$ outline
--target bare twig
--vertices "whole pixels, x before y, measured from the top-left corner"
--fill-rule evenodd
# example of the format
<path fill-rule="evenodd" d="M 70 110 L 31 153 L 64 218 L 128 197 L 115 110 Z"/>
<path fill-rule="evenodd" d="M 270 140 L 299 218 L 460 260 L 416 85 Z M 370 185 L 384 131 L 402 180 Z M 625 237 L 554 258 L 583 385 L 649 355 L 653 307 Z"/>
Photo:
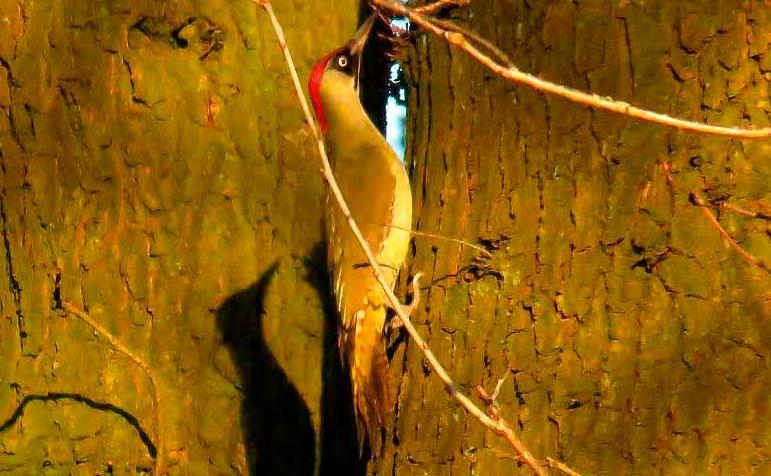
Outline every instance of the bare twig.
<path fill-rule="evenodd" d="M 748 264 L 756 266 L 770 274 L 771 274 L 771 268 L 753 255 L 748 252 L 740 245 L 730 235 L 719 222 L 710 208 L 708 204 L 695 193 L 691 192 L 689 195 L 689 201 L 696 206 L 700 207 L 705 216 L 711 224 L 729 246 L 735 250 Z"/>
<path fill-rule="evenodd" d="M 498 421 L 501 419 L 501 415 L 500 408 L 497 402 L 497 397 L 504 379 L 500 379 L 492 396 L 487 392 L 483 386 L 479 385 L 476 387 L 481 400 L 487 405 L 488 410 L 488 414 L 493 420 Z"/>
<path fill-rule="evenodd" d="M 542 465 L 546 467 L 555 469 L 569 476 L 583 476 L 563 463 L 551 457 L 547 457 L 545 461 L 542 461 Z M 513 456 L 496 449 L 492 451 L 496 453 L 496 457 L 500 459 L 512 459 L 520 463 L 524 463 L 524 460 L 518 455 Z"/>
<path fill-rule="evenodd" d="M 451 21 L 441 20 L 432 18 L 431 22 L 444 29 L 462 34 L 468 39 L 480 46 L 491 54 L 496 57 L 498 62 L 505 67 L 512 67 L 513 63 L 509 57 L 503 51 L 490 41 L 473 32 L 462 27 Z"/>
<path fill-rule="evenodd" d="M 688 192 L 689 202 L 693 205 L 701 208 L 705 216 L 711 225 L 731 248 L 733 248 L 748 264 L 758 267 L 771 275 L 771 268 L 756 257 L 748 252 L 740 245 L 736 241 L 724 228 L 719 222 L 710 208 L 712 205 L 705 201 L 695 192 Z M 673 192 L 677 191 L 675 183 L 671 171 L 671 166 L 667 161 L 661 164 L 665 176 L 666 182 Z"/>
<path fill-rule="evenodd" d="M 435 239 L 448 241 L 459 244 L 463 246 L 467 246 L 479 252 L 488 258 L 492 259 L 494 256 L 489 251 L 482 247 L 464 240 L 426 232 L 422 232 L 394 225 L 390 225 L 390 227 L 407 232 L 414 236 L 418 236 Z M 376 226 L 385 227 L 387 225 L 377 224 Z"/>
<path fill-rule="evenodd" d="M 93 329 L 95 332 L 108 341 L 113 348 L 127 357 L 144 371 L 150 383 L 153 398 L 154 410 L 154 418 L 156 445 L 156 456 L 154 464 L 154 475 L 160 476 L 163 466 L 164 450 L 164 442 L 161 434 L 160 419 L 160 400 L 157 385 L 157 381 L 151 368 L 147 363 L 117 340 L 109 331 L 83 311 L 67 301 L 62 301 L 61 306 L 68 313 L 80 319 Z"/>
<path fill-rule="evenodd" d="M 729 203 L 725 201 L 720 201 L 716 203 L 710 201 L 709 203 L 716 208 L 723 210 L 725 210 L 739 214 L 755 219 L 763 220 L 767 221 L 771 221 L 771 215 L 763 212 L 755 212 L 746 209 L 740 206 Z"/>
<path fill-rule="evenodd" d="M 726 127 L 685 120 L 639 108 L 624 102 L 580 91 L 547 81 L 521 71 L 516 67 L 502 65 L 481 51 L 461 32 L 449 30 L 440 26 L 436 21 L 424 15 L 415 9 L 411 9 L 394 0 L 370 0 L 374 5 L 397 15 L 406 17 L 412 22 L 433 33 L 444 38 L 449 44 L 462 50 L 478 62 L 500 76 L 513 82 L 527 85 L 537 90 L 567 99 L 580 104 L 597 109 L 620 114 L 643 121 L 674 127 L 681 130 L 722 136 L 742 138 L 771 138 L 771 128 L 744 128 Z"/>
<path fill-rule="evenodd" d="M 292 60 L 282 29 L 268 0 L 251 0 L 255 3 L 263 7 L 270 18 L 280 46 L 284 54 L 294 85 L 308 124 L 317 140 L 317 146 L 323 165 L 322 174 L 348 223 L 354 235 L 365 254 L 374 274 L 390 304 L 413 340 L 437 375 L 442 381 L 448 394 L 488 428 L 507 440 L 524 461 L 537 475 L 545 475 L 546 471 L 536 458 L 531 454 L 504 419 L 496 421 L 473 403 L 469 397 L 459 391 L 456 385 L 418 332 L 396 296 L 386 281 L 381 268 L 353 218 L 333 175 L 322 138 L 309 109 Z"/>
<path fill-rule="evenodd" d="M 581 476 L 581 474 L 573 470 L 569 467 L 563 463 L 550 457 L 547 457 L 546 465 L 551 468 L 557 469 L 566 474 L 570 476 Z"/>
<path fill-rule="evenodd" d="M 411 9 L 422 14 L 433 14 L 444 8 L 455 6 L 464 6 L 469 4 L 471 0 L 438 0 L 434 2 L 426 5 L 414 7 Z"/>
<path fill-rule="evenodd" d="M 491 397 L 493 404 L 497 405 L 497 399 L 500 394 L 500 392 L 508 374 L 508 373 L 498 380 L 494 391 Z"/>

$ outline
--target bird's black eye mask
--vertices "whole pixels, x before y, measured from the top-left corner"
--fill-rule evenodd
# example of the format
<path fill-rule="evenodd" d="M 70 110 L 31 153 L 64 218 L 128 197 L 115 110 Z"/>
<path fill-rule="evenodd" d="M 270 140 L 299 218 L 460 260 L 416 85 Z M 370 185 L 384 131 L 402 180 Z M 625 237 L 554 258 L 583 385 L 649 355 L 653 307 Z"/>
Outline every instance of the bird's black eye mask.
<path fill-rule="evenodd" d="M 349 76 L 354 76 L 355 72 L 355 60 L 346 49 L 333 56 L 331 61 L 330 68 L 343 73 Z"/>

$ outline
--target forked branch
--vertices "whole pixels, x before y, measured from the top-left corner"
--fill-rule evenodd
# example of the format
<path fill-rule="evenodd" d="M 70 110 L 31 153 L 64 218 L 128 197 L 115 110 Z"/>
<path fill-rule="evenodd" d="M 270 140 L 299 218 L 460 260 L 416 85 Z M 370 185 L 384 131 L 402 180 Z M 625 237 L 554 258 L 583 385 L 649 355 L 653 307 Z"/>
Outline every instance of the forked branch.
<path fill-rule="evenodd" d="M 644 121 L 677 128 L 685 131 L 739 138 L 771 138 L 771 128 L 750 128 L 728 127 L 714 125 L 682 119 L 636 107 L 625 102 L 584 92 L 551 82 L 521 71 L 515 66 L 503 61 L 497 61 L 479 49 L 474 43 L 484 45 L 476 35 L 472 37 L 458 28 L 447 28 L 447 23 L 430 18 L 424 13 L 439 10 L 430 8 L 440 3 L 442 7 L 459 2 L 435 2 L 425 7 L 409 8 L 397 0 L 370 0 L 373 5 L 382 12 L 389 12 L 393 15 L 407 17 L 410 21 L 426 30 L 443 38 L 448 44 L 465 52 L 476 61 L 489 69 L 499 76 L 513 82 L 527 85 L 542 92 L 561 97 L 580 104 L 600 110 L 616 113 Z"/>
<path fill-rule="evenodd" d="M 695 191 L 688 192 L 689 202 L 693 205 L 700 208 L 710 224 L 727 244 L 742 257 L 743 260 L 752 266 L 756 266 L 767 273 L 771 274 L 771 267 L 744 249 L 725 229 L 720 223 L 710 207 L 714 206 L 700 197 Z M 678 191 L 671 172 L 671 166 L 667 161 L 661 165 L 664 172 L 666 181 L 673 193 Z M 766 219 L 768 215 L 760 213 L 753 213 L 738 207 L 727 204 L 719 207 L 723 207 L 730 210 L 757 218 Z"/>

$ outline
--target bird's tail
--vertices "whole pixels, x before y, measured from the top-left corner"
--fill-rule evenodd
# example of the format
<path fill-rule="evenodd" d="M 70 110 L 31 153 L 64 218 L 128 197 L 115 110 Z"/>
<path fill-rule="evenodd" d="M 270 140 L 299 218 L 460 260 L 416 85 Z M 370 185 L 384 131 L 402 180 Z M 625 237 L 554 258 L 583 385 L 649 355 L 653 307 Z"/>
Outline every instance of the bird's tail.
<path fill-rule="evenodd" d="M 355 412 L 357 416 L 357 425 L 360 454 L 363 454 L 365 437 L 373 454 L 380 454 L 385 430 L 384 426 L 386 417 L 393 409 L 393 397 L 390 383 L 388 362 L 382 333 L 386 310 L 385 306 L 375 306 L 367 305 L 364 310 L 365 314 L 358 322 L 354 341 L 355 349 L 355 357 L 350 368 Z"/>

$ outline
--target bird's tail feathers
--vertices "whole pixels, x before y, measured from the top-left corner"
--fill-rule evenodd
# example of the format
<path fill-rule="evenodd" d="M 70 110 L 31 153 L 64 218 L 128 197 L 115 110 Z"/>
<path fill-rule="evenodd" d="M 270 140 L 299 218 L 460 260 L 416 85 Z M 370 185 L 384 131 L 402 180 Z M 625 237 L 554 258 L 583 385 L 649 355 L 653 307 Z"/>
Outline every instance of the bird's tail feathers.
<path fill-rule="evenodd" d="M 360 454 L 364 451 L 365 439 L 369 444 L 371 452 L 376 455 L 380 453 L 385 433 L 385 426 L 386 416 L 392 412 L 394 398 L 390 380 L 388 361 L 384 341 L 382 337 L 382 328 L 364 332 L 357 332 L 359 339 L 355 340 L 357 358 L 351 367 L 355 413 L 357 417 L 357 424 Z M 386 309 L 382 306 L 375 308 L 368 307 L 362 325 L 371 325 L 384 320 Z M 374 313 L 383 313 L 375 317 Z"/>

